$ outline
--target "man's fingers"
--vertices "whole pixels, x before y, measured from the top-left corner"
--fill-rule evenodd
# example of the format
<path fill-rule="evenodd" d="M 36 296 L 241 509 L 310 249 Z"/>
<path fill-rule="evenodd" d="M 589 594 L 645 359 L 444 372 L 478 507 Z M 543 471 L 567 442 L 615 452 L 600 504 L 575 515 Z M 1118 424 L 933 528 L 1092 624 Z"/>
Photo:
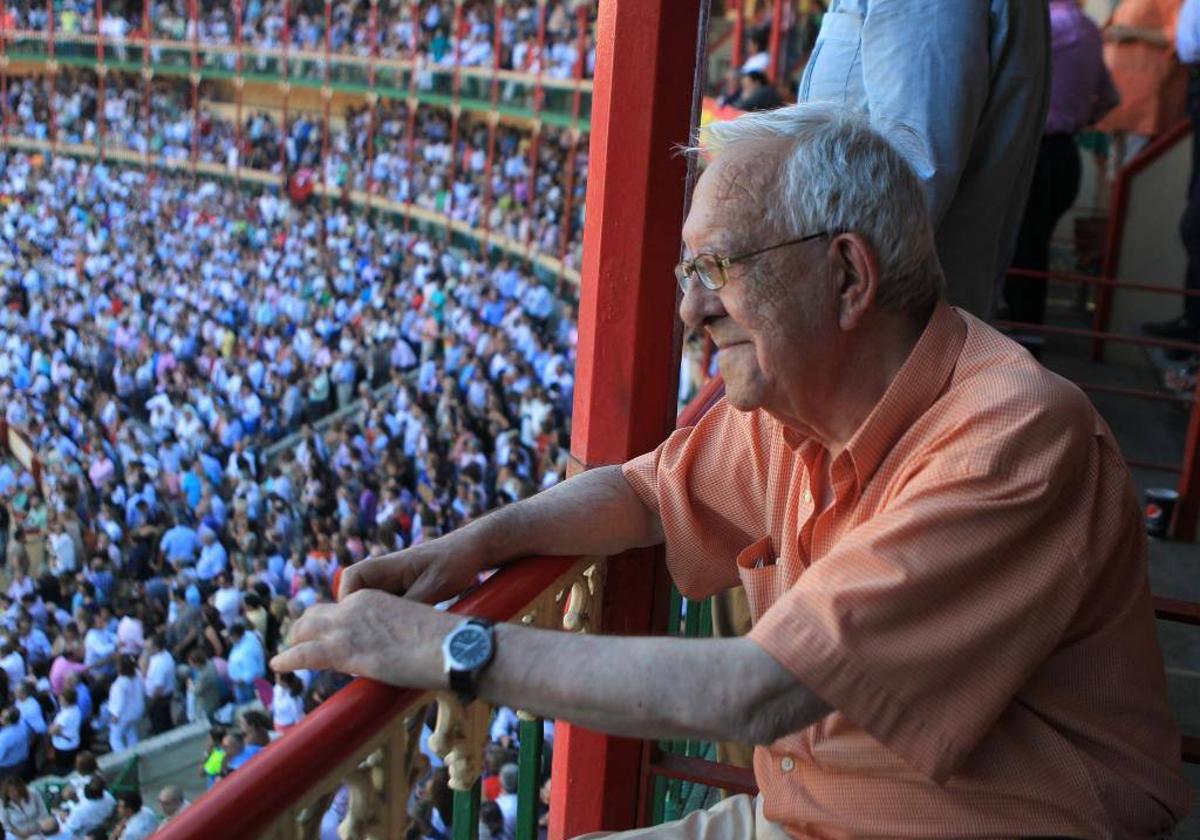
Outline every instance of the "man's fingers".
<path fill-rule="evenodd" d="M 433 568 L 428 568 L 403 595 L 409 599 L 423 603 L 432 604 L 444 599 L 440 597 L 441 582 L 434 573 Z"/>
<path fill-rule="evenodd" d="M 405 574 L 406 562 L 398 557 L 398 553 L 367 559 L 346 568 L 343 572 L 337 599 L 342 600 L 355 591 L 362 589 L 377 589 L 402 594 L 405 588 Z"/>
<path fill-rule="evenodd" d="M 336 609 L 336 605 L 328 604 L 317 604 L 308 608 L 292 629 L 291 640 L 293 644 L 307 641 L 318 638 L 327 630 L 330 624 L 330 613 Z"/>
<path fill-rule="evenodd" d="M 332 666 L 330 652 L 326 644 L 318 639 L 297 644 L 278 654 L 271 661 L 271 668 L 277 672 L 290 672 L 303 669 L 310 670 L 324 670 Z"/>

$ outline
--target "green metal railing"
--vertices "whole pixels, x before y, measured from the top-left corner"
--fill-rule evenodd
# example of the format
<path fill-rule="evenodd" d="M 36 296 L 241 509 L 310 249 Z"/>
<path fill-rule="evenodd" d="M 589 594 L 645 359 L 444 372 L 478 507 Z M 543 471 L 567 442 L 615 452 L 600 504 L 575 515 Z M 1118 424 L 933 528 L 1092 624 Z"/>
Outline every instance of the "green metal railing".
<path fill-rule="evenodd" d="M 495 111 L 504 119 L 541 120 L 543 124 L 589 131 L 592 96 L 592 80 L 565 80 L 541 77 L 542 100 L 540 110 L 535 103 L 539 81 L 536 76 L 504 70 L 494 73 L 500 84 L 498 103 L 494 110 L 490 100 L 492 68 L 462 68 L 458 102 L 464 111 L 487 113 Z M 366 57 L 332 54 L 329 59 L 330 87 L 333 91 L 361 95 L 373 89 L 381 99 L 408 99 L 413 63 L 405 59 L 378 59 L 374 88 L 369 82 L 369 63 Z M 420 103 L 449 108 L 453 102 L 454 67 L 448 64 L 420 65 L 413 92 Z M 192 72 L 192 43 L 184 41 L 150 40 L 148 65 L 156 75 L 189 78 Z M 249 84 L 277 84 L 283 80 L 284 55 L 282 51 L 244 47 L 241 78 Z M 54 34 L 54 61 L 61 66 L 94 69 L 99 66 L 96 36 Z M 229 45 L 200 43 L 198 47 L 200 80 L 233 82 L 237 77 L 237 51 Z M 325 84 L 325 55 L 313 52 L 290 52 L 286 58 L 288 83 L 294 88 L 322 89 Z M 50 59 L 47 32 L 16 30 L 5 39 L 5 52 L 10 63 L 47 63 Z M 147 47 L 144 41 L 125 40 L 122 44 L 105 40 L 104 65 L 109 71 L 141 73 Z M 573 115 L 573 99 L 577 89 L 581 97 L 578 120 Z"/>

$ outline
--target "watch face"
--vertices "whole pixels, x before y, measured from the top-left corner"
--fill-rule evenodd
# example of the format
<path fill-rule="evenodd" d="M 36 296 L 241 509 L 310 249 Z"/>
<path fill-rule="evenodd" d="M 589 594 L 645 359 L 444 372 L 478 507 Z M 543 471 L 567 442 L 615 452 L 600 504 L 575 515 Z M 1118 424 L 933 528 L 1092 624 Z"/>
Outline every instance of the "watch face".
<path fill-rule="evenodd" d="M 491 652 L 491 642 L 490 635 L 482 628 L 467 626 L 458 629 L 448 640 L 448 652 L 455 668 L 459 670 L 473 670 L 483 665 L 487 660 Z"/>

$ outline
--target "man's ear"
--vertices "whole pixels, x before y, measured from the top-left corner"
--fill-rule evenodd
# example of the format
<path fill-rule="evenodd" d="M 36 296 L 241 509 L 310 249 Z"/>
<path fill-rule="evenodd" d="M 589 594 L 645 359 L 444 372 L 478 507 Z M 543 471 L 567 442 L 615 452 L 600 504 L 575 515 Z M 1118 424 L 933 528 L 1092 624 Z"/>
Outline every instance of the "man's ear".
<path fill-rule="evenodd" d="M 878 293 L 879 269 L 878 257 L 870 243 L 861 234 L 850 232 L 836 235 L 831 243 L 830 251 L 835 263 L 835 269 L 840 272 L 839 285 L 836 289 L 840 329 L 850 331 L 858 327 L 866 313 L 873 308 Z"/>

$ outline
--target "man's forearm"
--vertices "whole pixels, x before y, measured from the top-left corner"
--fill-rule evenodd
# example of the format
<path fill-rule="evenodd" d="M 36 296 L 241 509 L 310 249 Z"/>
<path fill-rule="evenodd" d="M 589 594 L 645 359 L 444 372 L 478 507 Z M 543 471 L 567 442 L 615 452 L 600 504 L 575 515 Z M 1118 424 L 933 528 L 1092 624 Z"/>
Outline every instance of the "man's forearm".
<path fill-rule="evenodd" d="M 545 717 L 562 719 L 616 735 L 645 738 L 697 738 L 765 744 L 810 725 L 830 712 L 829 707 L 749 639 L 703 640 L 656 637 L 593 637 L 535 630 L 511 624 L 497 626 L 497 655 L 481 681 L 481 696 L 492 703 L 506 705 Z"/>
<path fill-rule="evenodd" d="M 464 531 L 483 538 L 489 547 L 492 559 L 502 563 L 524 556 L 537 555 L 612 555 L 633 548 L 659 544 L 663 539 L 661 522 L 655 512 L 646 507 L 623 475 L 620 466 L 608 466 L 587 471 L 519 503 L 507 506 L 468 526 Z"/>

